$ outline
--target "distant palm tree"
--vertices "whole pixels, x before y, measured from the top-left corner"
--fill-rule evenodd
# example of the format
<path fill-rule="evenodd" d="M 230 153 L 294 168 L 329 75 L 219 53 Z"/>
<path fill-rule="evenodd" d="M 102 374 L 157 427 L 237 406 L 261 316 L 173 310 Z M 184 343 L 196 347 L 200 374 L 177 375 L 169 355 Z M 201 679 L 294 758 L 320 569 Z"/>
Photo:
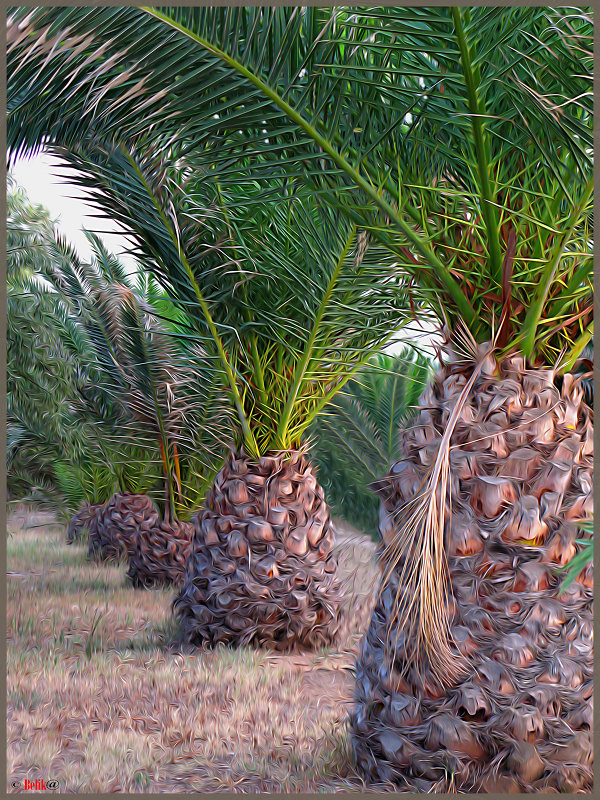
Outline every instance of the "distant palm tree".
<path fill-rule="evenodd" d="M 53 263 L 45 275 L 69 302 L 91 344 L 103 391 L 119 405 L 123 419 L 119 431 L 119 439 L 157 454 L 155 470 L 164 480 L 164 513 L 162 521 L 149 499 L 137 495 L 115 498 L 97 513 L 90 530 L 90 547 L 114 552 L 114 534 L 118 531 L 130 557 L 129 576 L 136 586 L 181 581 L 192 538 L 192 525 L 178 519 L 178 513 L 190 511 L 190 500 L 195 504 L 202 499 L 223 460 L 223 443 L 227 435 L 222 423 L 222 408 L 212 370 L 199 348 L 181 350 L 177 343 L 177 321 L 172 322 L 171 329 L 162 321 L 144 293 L 150 287 L 146 276 L 135 287 L 121 265 L 94 234 L 88 234 L 94 257 L 91 265 L 83 264 L 63 242 L 56 240 Z"/>
<path fill-rule="evenodd" d="M 31 222 L 25 243 L 34 259 L 22 268 L 21 292 L 11 295 L 9 386 L 14 386 L 9 405 L 12 416 L 28 422 L 11 428 L 11 454 L 18 446 L 22 460 L 26 444 L 32 458 L 38 458 L 45 441 L 53 448 L 53 464 L 47 477 L 71 508 L 84 502 L 68 532 L 72 538 L 80 525 L 91 525 L 93 550 L 116 552 L 113 541 L 122 527 L 123 513 L 131 520 L 120 538 L 137 552 L 130 566 L 130 576 L 138 584 L 154 582 L 177 555 L 177 570 L 182 574 L 184 555 L 180 548 L 190 549 L 191 529 L 188 523 L 178 523 L 178 515 L 199 504 L 223 459 L 222 404 L 212 380 L 212 371 L 197 348 L 178 348 L 179 321 L 171 304 L 172 320 L 158 321 L 151 297 L 168 314 L 170 306 L 144 275 L 135 286 L 118 261 L 105 248 L 97 236 L 88 234 L 94 258 L 90 264 L 82 262 L 71 248 L 54 233 L 53 226 Z M 150 500 L 136 496 L 149 490 L 153 496 L 161 475 L 165 489 L 165 519 L 162 523 Z M 50 428 L 45 421 L 62 380 L 62 402 L 69 419 L 54 414 Z M 46 317 L 17 318 L 17 297 L 28 311 L 43 305 Z M 120 499 L 104 506 L 118 486 Z M 17 225 L 13 214 L 9 226 L 15 240 Z M 137 533 L 151 521 L 152 525 L 141 538 Z M 175 553 L 169 543 L 183 538 Z M 43 383 L 40 397 L 31 387 Z M 80 437 L 79 445 L 71 439 L 74 430 Z M 37 237 L 38 250 L 31 250 L 32 239 Z M 22 224 L 19 234 L 28 232 Z"/>
<path fill-rule="evenodd" d="M 49 243 L 54 235 L 54 225 L 46 210 L 29 202 L 25 194 L 9 179 L 8 205 L 7 360 L 7 451 L 8 485 L 12 497 L 24 497 L 31 493 L 71 512 L 83 502 L 93 503 L 105 500 L 119 487 L 120 477 L 106 448 L 106 441 L 110 439 L 107 414 L 101 421 L 94 410 L 94 425 L 79 404 L 93 356 L 77 321 L 70 315 L 62 297 L 40 278 L 42 264 L 51 262 Z M 127 469 L 127 480 L 133 479 L 133 467 Z M 102 437 L 97 435 L 102 426 Z"/>
<path fill-rule="evenodd" d="M 312 452 L 323 479 L 324 490 L 335 512 L 373 537 L 377 537 L 379 500 L 370 485 L 378 480 L 401 455 L 400 447 L 402 430 L 416 411 L 418 400 L 428 379 L 431 369 L 428 359 L 409 348 L 397 356 L 378 354 L 367 363 L 324 410 L 309 430 L 313 441 Z"/>

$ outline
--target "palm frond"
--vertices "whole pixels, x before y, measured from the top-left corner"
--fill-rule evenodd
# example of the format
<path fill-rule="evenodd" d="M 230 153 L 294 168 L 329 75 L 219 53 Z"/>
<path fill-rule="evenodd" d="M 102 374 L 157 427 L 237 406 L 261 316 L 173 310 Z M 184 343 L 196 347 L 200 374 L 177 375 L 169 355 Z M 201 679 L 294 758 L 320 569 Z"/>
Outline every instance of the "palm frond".
<path fill-rule="evenodd" d="M 368 486 L 380 478 L 401 455 L 398 442 L 401 429 L 410 419 L 418 398 L 427 382 L 431 368 L 428 359 L 410 349 L 396 356 L 382 354 L 374 355 L 369 361 L 326 407 L 309 431 L 312 441 L 312 449 L 327 496 L 335 511 L 343 518 L 377 538 L 378 514 L 378 499 Z"/>
<path fill-rule="evenodd" d="M 279 184 L 279 199 L 264 204 L 260 187 L 251 192 L 191 174 L 186 168 L 124 146 L 108 149 L 89 145 L 65 154 L 93 203 L 122 224 L 135 244 L 137 255 L 177 305 L 229 389 L 240 421 L 242 444 L 254 454 L 297 446 L 307 425 L 357 368 L 386 343 L 406 318 L 403 274 L 397 262 L 388 250 L 355 229 L 352 223 L 298 185 Z"/>
<path fill-rule="evenodd" d="M 277 193 L 277 181 L 300 178 L 391 250 L 416 281 L 413 290 L 452 320 L 462 317 L 479 340 L 489 339 L 491 322 L 503 305 L 510 321 L 507 342 L 530 357 L 553 361 L 566 344 L 572 350 L 589 323 L 590 236 L 587 227 L 591 165 L 591 21 L 587 9 L 507 8 L 403 8 L 349 9 L 187 8 L 17 9 L 9 21 L 9 144 L 15 154 L 47 145 L 71 149 L 83 142 L 127 141 L 219 177 L 222 185 L 261 182 L 265 195 Z M 523 294 L 531 295 L 532 284 L 537 287 L 536 309 L 524 323 Z M 517 250 L 510 270 L 502 271 L 513 229 Z M 558 220 L 571 215 L 570 235 L 562 237 Z M 584 278 L 569 291 L 562 290 L 583 270 Z"/>
<path fill-rule="evenodd" d="M 205 491 L 205 484 L 219 468 L 227 440 L 222 401 L 202 352 L 195 347 L 180 348 L 175 322 L 171 332 L 156 316 L 148 299 L 134 290 L 122 265 L 93 233 L 88 236 L 94 256 L 90 264 L 81 261 L 71 246 L 57 235 L 44 214 L 32 215 L 23 194 L 9 197 L 14 206 L 12 240 L 21 242 L 18 258 L 27 259 L 28 270 L 12 269 L 13 280 L 9 292 L 9 416 L 13 433 L 9 455 L 14 471 L 33 463 L 38 450 L 46 482 L 51 481 L 65 503 L 79 492 L 93 502 L 102 486 L 111 493 L 116 484 L 121 490 L 145 487 L 154 495 L 161 476 L 167 481 L 171 515 L 189 512 L 190 500 Z M 102 462 L 110 465 L 111 489 L 97 473 Z M 63 464 L 58 474 L 52 464 Z"/>

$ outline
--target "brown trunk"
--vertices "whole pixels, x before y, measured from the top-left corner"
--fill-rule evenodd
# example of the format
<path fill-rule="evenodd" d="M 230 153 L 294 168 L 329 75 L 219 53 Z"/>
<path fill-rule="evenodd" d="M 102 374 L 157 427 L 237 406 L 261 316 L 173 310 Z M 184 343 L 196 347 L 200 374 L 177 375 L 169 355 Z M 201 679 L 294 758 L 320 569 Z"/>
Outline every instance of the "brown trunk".
<path fill-rule="evenodd" d="M 190 551 L 193 529 L 190 523 L 180 522 L 175 523 L 162 520 L 151 499 L 147 495 L 125 494 L 116 494 L 100 510 L 90 524 L 89 547 L 89 557 L 97 560 L 108 561 L 117 561 L 129 558 L 128 578 L 135 588 L 148 588 L 164 585 L 180 585 L 183 579 L 186 561 Z"/>
<path fill-rule="evenodd" d="M 189 523 L 179 521 L 175 523 L 163 521 L 156 526 L 140 530 L 134 540 L 129 553 L 129 564 L 128 577 L 135 588 L 148 588 L 173 585 L 178 586 L 183 582 L 187 560 L 191 551 L 193 526 Z"/>
<path fill-rule="evenodd" d="M 148 495 L 124 494 L 115 494 L 103 507 L 90 524 L 89 537 L 89 557 L 96 560 L 107 561 L 118 561 L 123 559 L 134 550 L 136 539 L 140 531 L 147 532 L 160 525 L 160 516 Z"/>
<path fill-rule="evenodd" d="M 89 532 L 89 528 L 92 521 L 104 504 L 100 503 L 94 504 L 87 503 L 72 516 L 67 532 L 66 538 L 67 544 L 80 543 L 85 538 L 85 534 Z"/>
<path fill-rule="evenodd" d="M 195 533 L 184 586 L 174 605 L 187 640 L 196 644 L 234 643 L 240 645 L 252 643 L 281 650 L 297 647 L 317 648 L 333 641 L 340 624 L 341 590 L 337 575 L 337 562 L 332 552 L 334 533 L 328 509 L 308 458 L 299 451 L 263 456 L 257 464 L 244 455 L 231 453 L 207 498 L 207 508 L 194 519 Z"/>
<path fill-rule="evenodd" d="M 352 739 L 359 768 L 369 781 L 390 781 L 420 791 L 503 792 L 589 792 L 592 784 L 592 579 L 591 566 L 562 594 L 556 569 L 577 553 L 575 518 L 590 518 L 592 511 L 592 416 L 572 375 L 565 376 L 561 384 L 550 370 L 525 370 L 522 358 L 513 358 L 502 364 L 500 378 L 489 370 L 478 379 L 451 439 L 451 520 L 445 524 L 451 591 L 448 607 L 454 652 L 467 658 L 467 671 L 449 688 L 441 688 L 424 662 L 418 670 L 410 657 L 412 648 L 394 623 L 393 611 L 403 564 L 399 564 L 379 597 L 357 664 L 356 706 L 352 716 Z M 449 365 L 420 400 L 421 414 L 403 434 L 403 460 L 394 466 L 378 491 L 383 500 L 381 534 L 389 542 L 396 532 L 395 516 L 425 476 L 431 447 L 439 443 L 455 401 L 469 374 Z"/>

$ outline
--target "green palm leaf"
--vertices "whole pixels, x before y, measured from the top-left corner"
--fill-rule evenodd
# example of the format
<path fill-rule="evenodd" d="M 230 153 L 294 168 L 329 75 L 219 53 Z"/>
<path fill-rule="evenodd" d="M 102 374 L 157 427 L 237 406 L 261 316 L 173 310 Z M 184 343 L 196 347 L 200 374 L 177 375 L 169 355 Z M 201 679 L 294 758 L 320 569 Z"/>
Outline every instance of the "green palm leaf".
<path fill-rule="evenodd" d="M 532 359 L 555 360 L 567 347 L 566 367 L 590 337 L 590 249 L 587 222 L 590 210 L 591 97 L 589 87 L 591 21 L 585 10 L 532 8 L 418 9 L 79 9 L 18 9 L 9 25 L 9 144 L 15 153 L 39 147 L 42 142 L 72 148 L 84 141 L 135 140 L 137 149 L 167 152 L 200 170 L 218 171 L 221 182 L 262 179 L 265 193 L 275 189 L 263 181 L 300 176 L 359 224 L 368 227 L 416 278 L 415 290 L 441 311 L 442 300 L 447 320 L 464 319 L 478 339 L 487 339 L 503 312 L 510 317 L 502 336 Z M 520 306 L 534 285 L 534 298 L 529 315 Z M 463 261 L 472 252 L 476 257 L 466 270 Z M 508 246 L 515 229 L 516 253 Z"/>
<path fill-rule="evenodd" d="M 175 328 L 170 332 L 155 316 L 150 302 L 130 286 L 125 270 L 94 234 L 87 234 L 95 257 L 89 265 L 81 261 L 71 247 L 55 234 L 53 224 L 40 210 L 29 205 L 23 193 L 14 191 L 8 196 L 12 209 L 9 243 L 19 262 L 11 265 L 9 292 L 9 420 L 12 432 L 8 454 L 14 473 L 29 470 L 34 476 L 36 452 L 41 460 L 41 472 L 68 505 L 84 494 L 91 503 L 99 495 L 116 490 L 147 490 L 156 496 L 156 485 L 161 475 L 167 480 L 170 512 L 187 514 L 213 478 L 222 461 L 227 421 L 211 369 L 198 347 L 180 348 Z M 110 487 L 98 471 L 107 463 L 113 481 Z"/>
<path fill-rule="evenodd" d="M 593 520 L 587 520 L 579 523 L 579 528 L 584 535 L 584 538 L 575 540 L 578 547 L 578 552 L 565 566 L 557 568 L 558 571 L 564 573 L 561 587 L 561 591 L 569 587 L 586 567 L 593 562 L 594 554 L 594 542 L 593 540 L 594 528 Z"/>
<path fill-rule="evenodd" d="M 313 443 L 313 451 L 328 497 L 334 508 L 344 519 L 364 529 L 372 536 L 377 537 L 378 512 L 379 502 L 369 486 L 389 470 L 391 464 L 400 458 L 398 435 L 403 425 L 409 421 L 429 376 L 431 367 L 427 359 L 411 350 L 396 356 L 377 354 L 366 364 L 325 409 L 310 431 Z"/>
<path fill-rule="evenodd" d="M 203 176 L 190 175 L 184 166 L 122 146 L 110 149 L 91 146 L 75 148 L 64 156 L 77 168 L 77 180 L 97 206 L 124 226 L 135 245 L 135 252 L 177 304 L 229 388 L 241 429 L 241 442 L 255 457 L 271 449 L 286 449 L 299 444 L 304 429 L 344 382 L 406 321 L 407 301 L 401 290 L 405 283 L 400 267 L 388 249 L 356 231 L 351 222 L 298 185 L 279 183 L 279 199 L 265 203 L 260 187 L 254 187 L 255 202 L 248 187 L 223 186 Z"/>

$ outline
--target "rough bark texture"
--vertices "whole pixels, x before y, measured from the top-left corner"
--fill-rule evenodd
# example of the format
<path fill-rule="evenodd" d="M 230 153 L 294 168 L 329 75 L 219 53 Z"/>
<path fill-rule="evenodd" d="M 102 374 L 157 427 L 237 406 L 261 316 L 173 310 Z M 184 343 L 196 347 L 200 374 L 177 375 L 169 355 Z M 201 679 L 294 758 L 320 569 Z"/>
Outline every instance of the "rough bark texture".
<path fill-rule="evenodd" d="M 93 504 L 86 503 L 86 505 L 81 508 L 72 516 L 67 532 L 66 538 L 67 544 L 80 543 L 84 539 L 85 533 L 89 531 L 90 524 L 96 515 L 103 506 L 103 503 Z"/>
<path fill-rule="evenodd" d="M 503 363 L 499 377 L 490 365 L 480 376 L 462 412 L 452 438 L 451 465 L 451 525 L 446 524 L 446 542 L 452 591 L 448 606 L 456 649 L 469 658 L 468 671 L 449 690 L 437 687 L 425 665 L 420 678 L 413 666 L 400 678 L 407 661 L 401 633 L 394 626 L 391 612 L 398 587 L 400 564 L 378 599 L 357 665 L 356 703 L 350 724 L 358 767 L 369 781 L 390 780 L 418 791 L 517 792 L 566 792 L 592 790 L 592 621 L 593 576 L 591 566 L 562 594 L 555 568 L 567 563 L 578 550 L 576 519 L 592 516 L 593 435 L 591 414 L 572 375 L 557 379 L 551 370 L 525 370 L 523 359 L 515 357 Z M 395 532 L 393 512 L 415 493 L 435 454 L 450 414 L 470 373 L 449 365 L 420 399 L 420 414 L 404 434 L 403 459 L 394 465 L 379 491 L 383 502 L 380 525 L 383 540 L 389 543 Z"/>
<path fill-rule="evenodd" d="M 177 522 L 173 523 L 162 521 L 157 525 L 146 529 L 140 529 L 129 550 L 129 564 L 128 577 L 135 588 L 148 588 L 173 585 L 178 586 L 183 583 L 187 560 L 191 551 L 193 528 L 192 524 L 185 522 Z"/>
<path fill-rule="evenodd" d="M 135 542 L 139 532 L 147 533 L 160 525 L 160 515 L 149 497 L 145 495 L 125 493 L 127 494 L 115 494 L 99 511 L 91 522 L 89 530 L 89 557 L 95 560 L 106 561 L 120 561 L 135 549 Z"/>
<path fill-rule="evenodd" d="M 333 641 L 340 625 L 341 589 L 337 574 L 337 561 L 332 551 L 334 532 L 328 508 L 307 457 L 299 451 L 263 456 L 257 464 L 242 454 L 231 454 L 207 497 L 207 508 L 194 519 L 195 533 L 184 586 L 174 605 L 186 639 L 195 644 L 234 643 L 240 645 L 251 643 L 280 650 L 321 647 Z"/>

